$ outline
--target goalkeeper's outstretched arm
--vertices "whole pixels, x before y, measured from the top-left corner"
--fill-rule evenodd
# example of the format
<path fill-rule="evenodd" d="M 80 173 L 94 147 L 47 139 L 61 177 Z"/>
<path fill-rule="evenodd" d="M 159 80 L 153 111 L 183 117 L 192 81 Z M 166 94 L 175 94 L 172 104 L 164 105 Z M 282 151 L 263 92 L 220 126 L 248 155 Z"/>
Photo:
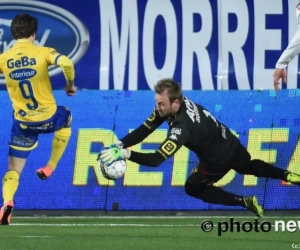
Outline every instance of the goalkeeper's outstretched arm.
<path fill-rule="evenodd" d="M 152 167 L 156 167 L 160 165 L 166 160 L 172 156 L 189 140 L 190 136 L 188 132 L 188 130 L 183 127 L 181 127 L 181 134 L 179 135 L 174 136 L 170 131 L 172 131 L 172 127 L 170 127 L 169 131 L 169 135 L 160 146 L 156 152 L 154 153 L 141 153 L 128 150 L 127 159 L 134 162 L 138 163 L 138 164 Z M 177 128 L 180 126 L 176 126 Z"/>
<path fill-rule="evenodd" d="M 143 124 L 120 140 L 123 144 L 124 149 L 125 148 L 130 147 L 137 144 L 141 142 L 166 120 L 165 119 L 160 117 L 157 111 L 154 108 L 154 110 L 149 118 Z"/>
<path fill-rule="evenodd" d="M 130 147 L 139 143 L 145 139 L 148 135 L 152 133 L 155 129 L 149 129 L 143 124 L 136 129 L 131 132 L 131 133 L 128 134 L 123 138 L 119 140 L 123 143 L 123 147 L 125 148 Z"/>
<path fill-rule="evenodd" d="M 169 128 L 168 136 L 160 146 L 154 153 L 144 153 L 136 152 L 126 148 L 122 148 L 116 145 L 106 148 L 99 153 L 98 157 L 98 161 L 100 158 L 102 162 L 110 164 L 116 160 L 125 159 L 132 161 L 141 165 L 152 167 L 157 167 L 163 163 L 166 160 L 172 156 L 189 140 L 190 136 L 188 130 L 183 127 L 176 125 L 177 130 L 179 127 L 181 131 L 180 135 L 176 134 L 177 135 L 171 133 L 172 127 Z"/>

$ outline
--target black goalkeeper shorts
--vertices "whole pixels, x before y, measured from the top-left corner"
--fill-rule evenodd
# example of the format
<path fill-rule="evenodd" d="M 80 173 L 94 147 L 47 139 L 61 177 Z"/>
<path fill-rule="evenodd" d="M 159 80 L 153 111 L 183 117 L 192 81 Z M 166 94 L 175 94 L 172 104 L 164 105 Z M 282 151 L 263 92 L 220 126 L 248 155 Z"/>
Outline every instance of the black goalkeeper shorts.
<path fill-rule="evenodd" d="M 218 164 L 213 164 L 204 161 L 200 161 L 197 166 L 193 170 L 189 178 L 190 183 L 197 185 L 204 185 L 208 186 L 219 181 L 221 179 L 232 169 L 241 174 L 247 174 L 249 168 L 251 163 L 251 157 L 245 147 L 241 143 L 235 152 L 230 159 L 225 161 Z"/>

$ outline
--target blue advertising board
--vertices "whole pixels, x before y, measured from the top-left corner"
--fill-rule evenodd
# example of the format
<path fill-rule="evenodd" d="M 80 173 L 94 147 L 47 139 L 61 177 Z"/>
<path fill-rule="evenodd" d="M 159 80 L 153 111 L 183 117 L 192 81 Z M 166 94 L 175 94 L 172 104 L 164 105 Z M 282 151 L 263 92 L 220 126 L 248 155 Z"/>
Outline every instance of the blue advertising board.
<path fill-rule="evenodd" d="M 28 13 L 39 18 L 39 29 L 37 35 L 36 44 L 55 48 L 61 53 L 69 56 L 75 62 L 76 76 L 76 84 L 80 89 L 151 90 L 159 78 L 172 77 L 181 84 L 184 90 L 202 89 L 207 90 L 249 90 L 272 89 L 272 75 L 276 62 L 296 31 L 298 25 L 295 10 L 298 0 L 192 0 L 91 0 L 84 2 L 77 0 L 47 0 L 43 1 L 27 0 L 6 0 L 0 2 L 0 52 L 5 51 L 14 44 L 9 25 L 14 16 L 19 13 Z M 288 75 L 288 84 L 282 88 L 295 89 L 300 86 L 298 55 L 289 66 Z M 64 88 L 65 81 L 59 68 L 50 68 L 50 74 L 54 89 Z M 0 88 L 5 89 L 3 77 L 0 77 Z"/>
<path fill-rule="evenodd" d="M 56 90 L 54 94 L 58 105 L 64 105 L 69 107 L 73 115 L 72 136 L 65 153 L 53 175 L 47 181 L 42 181 L 36 176 L 35 171 L 46 164 L 50 155 L 52 139 L 52 135 L 39 135 L 39 146 L 31 152 L 24 170 L 21 176 L 19 188 L 15 197 L 16 209 L 88 209 L 111 210 L 114 203 L 119 203 L 119 210 L 189 210 L 230 209 L 242 209 L 238 207 L 230 207 L 209 204 L 185 195 L 184 184 L 189 174 L 198 162 L 196 156 L 183 147 L 172 157 L 156 168 L 150 168 L 127 161 L 127 170 L 123 178 L 113 181 L 109 181 L 102 177 L 96 161 L 97 155 L 103 145 L 109 145 L 143 123 L 152 112 L 154 105 L 154 93 L 150 91 L 102 91 L 96 90 L 80 91 L 73 97 L 67 97 L 64 91 Z M 277 93 L 265 90 L 263 91 L 184 91 L 184 95 L 201 104 L 209 110 L 214 117 L 228 126 L 239 138 L 241 142 L 249 151 L 253 159 L 261 159 L 277 166 L 300 174 L 300 146 L 299 142 L 300 116 L 300 90 L 283 90 Z M 256 195 L 266 209 L 299 209 L 299 187 L 285 183 L 279 180 L 259 178 L 249 175 L 242 175 L 231 171 L 215 185 L 240 195 Z M 7 93 L 3 91 L 0 95 L 0 106 L 4 107 L 1 112 L 0 129 L 0 176 L 4 175 L 7 164 L 8 142 L 10 135 L 11 118 L 12 112 Z M 168 124 L 164 124 L 140 144 L 135 145 L 130 149 L 142 152 L 153 152 L 165 138 Z"/>

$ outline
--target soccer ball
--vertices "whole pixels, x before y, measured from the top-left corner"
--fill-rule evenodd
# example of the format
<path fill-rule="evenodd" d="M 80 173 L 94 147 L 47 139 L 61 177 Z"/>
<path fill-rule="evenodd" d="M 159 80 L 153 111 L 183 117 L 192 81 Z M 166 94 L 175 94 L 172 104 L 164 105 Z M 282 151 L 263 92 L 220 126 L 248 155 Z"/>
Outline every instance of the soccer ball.
<path fill-rule="evenodd" d="M 125 174 L 127 166 L 125 160 L 120 160 L 116 161 L 109 165 L 103 164 L 99 159 L 98 164 L 100 169 L 104 177 L 111 180 L 115 180 L 120 178 Z"/>

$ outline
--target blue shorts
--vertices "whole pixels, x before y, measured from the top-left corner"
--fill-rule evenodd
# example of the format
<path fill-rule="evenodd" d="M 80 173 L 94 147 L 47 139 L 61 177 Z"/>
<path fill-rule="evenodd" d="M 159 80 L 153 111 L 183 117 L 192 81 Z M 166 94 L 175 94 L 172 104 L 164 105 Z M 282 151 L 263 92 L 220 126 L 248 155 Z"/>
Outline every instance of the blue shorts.
<path fill-rule="evenodd" d="M 67 107 L 61 106 L 57 106 L 57 109 L 54 115 L 49 119 L 45 121 L 39 122 L 23 122 L 16 120 L 13 116 L 13 123 L 11 131 L 11 136 L 9 144 L 9 155 L 20 158 L 27 158 L 31 150 L 35 148 L 37 144 L 38 140 L 38 135 L 43 134 L 52 133 L 63 128 L 70 127 L 70 123 L 72 118 L 71 115 L 71 111 Z"/>

